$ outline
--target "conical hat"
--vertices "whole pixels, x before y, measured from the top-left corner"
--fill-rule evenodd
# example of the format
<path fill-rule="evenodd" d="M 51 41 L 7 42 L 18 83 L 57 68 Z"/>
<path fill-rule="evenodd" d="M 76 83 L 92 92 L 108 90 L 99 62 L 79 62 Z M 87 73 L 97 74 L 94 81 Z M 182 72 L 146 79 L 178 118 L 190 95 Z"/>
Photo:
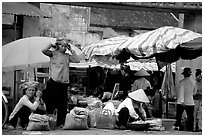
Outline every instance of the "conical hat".
<path fill-rule="evenodd" d="M 149 100 L 145 93 L 143 89 L 139 89 L 137 90 L 132 92 L 128 94 L 129 97 L 136 101 L 147 103 L 149 103 Z"/>
<path fill-rule="evenodd" d="M 147 71 L 142 68 L 137 72 L 136 71 L 135 76 L 150 76 L 150 75 Z"/>

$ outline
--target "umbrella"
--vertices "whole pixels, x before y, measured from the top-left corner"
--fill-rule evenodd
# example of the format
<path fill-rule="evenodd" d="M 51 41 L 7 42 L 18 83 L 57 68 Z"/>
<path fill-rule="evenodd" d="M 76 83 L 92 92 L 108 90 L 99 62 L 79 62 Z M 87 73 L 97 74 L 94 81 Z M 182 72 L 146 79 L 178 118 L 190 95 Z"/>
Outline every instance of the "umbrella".
<path fill-rule="evenodd" d="M 28 67 L 41 67 L 48 66 L 49 62 L 49 57 L 46 56 L 40 51 L 44 48 L 49 44 L 51 43 L 55 43 L 56 39 L 57 38 L 45 37 L 27 37 L 29 38 L 25 38 L 17 40 L 7 44 L 2 47 L 2 66 L 4 71 L 15 70 L 20 69 L 24 69 Z M 75 50 L 75 51 L 77 55 L 81 55 L 81 50 L 76 47 L 73 45 L 72 44 L 72 49 Z"/>
<path fill-rule="evenodd" d="M 202 55 L 202 34 L 197 33 L 186 29 L 178 28 L 169 26 L 165 26 L 152 31 L 147 32 L 128 39 L 127 41 L 118 47 L 114 54 L 119 56 L 118 59 L 124 58 L 124 53 L 130 57 L 130 56 L 136 59 L 139 58 L 146 58 L 155 56 L 157 60 L 170 63 L 177 61 L 179 58 L 186 59 L 192 59 L 197 58 L 197 57 Z"/>

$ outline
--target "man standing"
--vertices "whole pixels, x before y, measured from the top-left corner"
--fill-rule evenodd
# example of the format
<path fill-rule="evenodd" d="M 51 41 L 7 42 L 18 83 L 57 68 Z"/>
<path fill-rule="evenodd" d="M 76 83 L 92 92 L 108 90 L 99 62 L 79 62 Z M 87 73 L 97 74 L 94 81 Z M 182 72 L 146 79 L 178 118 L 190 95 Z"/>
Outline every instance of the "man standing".
<path fill-rule="evenodd" d="M 182 130 L 181 121 L 182 115 L 185 109 L 187 116 L 187 123 L 186 127 L 188 131 L 193 131 L 194 123 L 194 103 L 193 96 L 196 92 L 197 91 L 197 87 L 195 81 L 190 77 L 192 72 L 191 73 L 191 68 L 187 67 L 186 67 L 182 73 L 184 77 L 180 82 L 179 84 L 179 88 L 177 100 L 177 104 L 176 119 L 175 127 L 179 127 L 180 130 Z"/>
<path fill-rule="evenodd" d="M 196 69 L 196 74 L 195 72 L 196 79 L 197 91 L 195 95 L 194 96 L 195 109 L 194 112 L 194 130 L 197 131 L 202 131 L 202 73 L 201 69 Z"/>
<path fill-rule="evenodd" d="M 129 93 L 131 89 L 131 85 L 133 82 L 131 75 L 130 76 L 131 71 L 130 66 L 125 65 L 120 67 L 123 67 L 121 68 L 122 74 L 122 78 L 119 84 L 119 90 L 123 92 L 119 92 L 119 100 L 125 100 L 128 95 L 128 93 Z"/>
<path fill-rule="evenodd" d="M 57 119 L 57 126 L 60 126 L 64 124 L 67 112 L 67 101 L 68 97 L 67 96 L 67 92 L 69 81 L 69 61 L 78 63 L 79 59 L 74 50 L 71 49 L 71 41 L 65 38 L 58 38 L 55 44 L 51 44 L 46 47 L 46 48 L 42 50 L 42 53 L 47 56 L 50 57 L 50 78 L 48 82 L 45 90 L 43 93 L 43 98 L 45 102 L 46 106 L 46 109 L 48 114 L 52 114 L 56 108 L 58 110 Z M 67 53 L 65 53 L 67 49 L 71 52 L 72 56 Z M 50 50 L 51 46 L 55 50 Z"/>

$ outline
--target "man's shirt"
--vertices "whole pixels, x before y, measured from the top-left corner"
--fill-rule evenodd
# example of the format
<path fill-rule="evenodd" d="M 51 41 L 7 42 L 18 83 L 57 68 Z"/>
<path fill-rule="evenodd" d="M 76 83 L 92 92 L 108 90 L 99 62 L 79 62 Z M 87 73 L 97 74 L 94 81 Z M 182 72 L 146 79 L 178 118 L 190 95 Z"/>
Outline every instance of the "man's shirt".
<path fill-rule="evenodd" d="M 177 102 L 179 104 L 184 103 L 186 105 L 194 105 L 193 95 L 196 93 L 197 89 L 196 83 L 191 77 L 187 77 L 182 80 L 180 82 L 179 86 L 179 90 Z"/>
<path fill-rule="evenodd" d="M 59 51 L 52 51 L 52 55 L 54 55 L 50 57 L 50 76 L 54 81 L 62 83 L 69 83 L 69 65 L 70 61 L 73 62 L 79 62 L 78 56 L 74 53 L 71 55 L 70 55 L 66 53 L 62 53 Z"/>

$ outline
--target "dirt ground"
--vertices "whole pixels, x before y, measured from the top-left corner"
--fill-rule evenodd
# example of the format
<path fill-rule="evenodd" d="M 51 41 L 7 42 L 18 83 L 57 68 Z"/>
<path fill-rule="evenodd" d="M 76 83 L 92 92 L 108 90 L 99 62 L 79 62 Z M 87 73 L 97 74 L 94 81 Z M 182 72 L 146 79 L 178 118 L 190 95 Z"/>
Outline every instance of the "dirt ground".
<path fill-rule="evenodd" d="M 3 129 L 2 131 L 2 135 L 202 135 L 202 132 L 196 132 L 178 131 L 173 131 L 175 130 L 169 131 L 141 131 L 125 130 L 121 130 L 113 129 L 115 130 L 101 129 L 91 128 L 88 130 L 64 130 L 60 129 L 49 131 L 34 131 L 18 130 L 9 130 Z"/>

